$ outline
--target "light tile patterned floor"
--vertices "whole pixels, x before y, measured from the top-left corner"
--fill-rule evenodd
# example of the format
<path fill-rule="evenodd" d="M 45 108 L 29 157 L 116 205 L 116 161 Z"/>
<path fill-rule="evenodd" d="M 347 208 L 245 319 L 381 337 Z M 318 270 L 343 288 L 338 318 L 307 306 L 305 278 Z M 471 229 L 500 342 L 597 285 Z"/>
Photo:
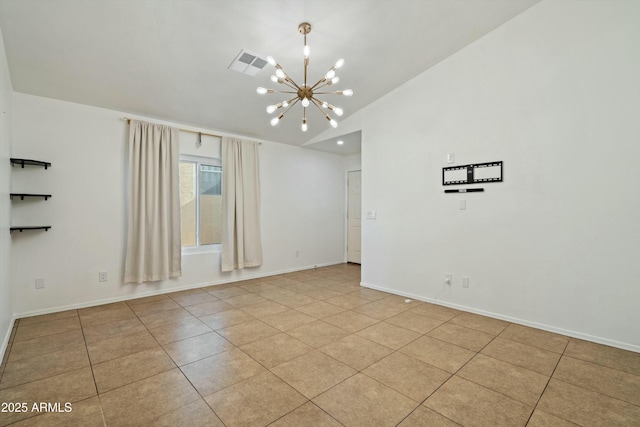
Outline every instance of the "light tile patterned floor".
<path fill-rule="evenodd" d="M 6 411 L 14 403 L 27 403 L 27 412 L 0 412 L 0 426 L 278 426 L 576 426 L 640 426 L 640 354 L 629 352 L 419 301 L 405 304 L 405 298 L 360 287 L 360 266 L 346 264 L 23 319 L 16 323 L 0 372 L 0 401 Z M 70 403 L 73 411 L 41 413 L 32 411 L 34 403 Z"/>

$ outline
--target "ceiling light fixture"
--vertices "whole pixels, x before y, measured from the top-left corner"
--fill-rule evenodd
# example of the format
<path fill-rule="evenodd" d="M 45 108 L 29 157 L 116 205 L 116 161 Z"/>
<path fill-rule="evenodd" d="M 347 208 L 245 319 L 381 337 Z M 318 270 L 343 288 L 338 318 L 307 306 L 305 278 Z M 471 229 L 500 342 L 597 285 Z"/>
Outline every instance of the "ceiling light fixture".
<path fill-rule="evenodd" d="M 303 108 L 303 113 L 301 129 L 304 133 L 308 130 L 307 117 L 307 108 L 313 104 L 325 117 L 334 129 L 338 126 L 338 122 L 322 109 L 328 109 L 339 117 L 343 115 L 343 109 L 318 99 L 314 95 L 326 95 L 331 94 L 335 95 L 352 96 L 353 90 L 345 90 L 329 92 L 318 92 L 318 89 L 338 83 L 339 79 L 336 75 L 336 70 L 343 66 L 345 59 L 339 59 L 320 80 L 310 87 L 307 83 L 307 70 L 309 63 L 310 49 L 307 43 L 306 36 L 311 32 L 311 25 L 305 21 L 299 25 L 298 30 L 304 37 L 303 55 L 304 59 L 304 79 L 302 85 L 298 85 L 282 68 L 272 56 L 267 57 L 267 62 L 276 68 L 275 75 L 271 75 L 271 81 L 286 86 L 293 90 L 283 90 L 269 89 L 262 87 L 257 88 L 257 94 L 277 93 L 296 94 L 292 98 L 267 107 L 267 113 L 271 114 L 282 108 L 286 109 L 271 120 L 271 125 L 275 126 L 294 105 L 299 102 Z"/>

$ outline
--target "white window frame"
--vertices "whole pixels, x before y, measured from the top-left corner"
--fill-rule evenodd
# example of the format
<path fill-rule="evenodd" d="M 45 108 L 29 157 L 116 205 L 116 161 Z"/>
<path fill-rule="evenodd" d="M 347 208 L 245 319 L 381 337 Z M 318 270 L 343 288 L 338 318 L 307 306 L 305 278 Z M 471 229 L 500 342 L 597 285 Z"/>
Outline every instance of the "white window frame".
<path fill-rule="evenodd" d="M 201 164 L 212 166 L 222 167 L 222 160 L 219 158 L 212 157 L 181 154 L 179 157 L 179 162 L 187 162 L 196 164 L 196 174 L 195 178 L 196 200 L 196 246 L 188 247 L 181 247 L 182 254 L 185 255 L 209 253 L 217 253 L 221 252 L 221 244 L 216 244 L 200 245 L 200 202 L 199 173 Z"/>

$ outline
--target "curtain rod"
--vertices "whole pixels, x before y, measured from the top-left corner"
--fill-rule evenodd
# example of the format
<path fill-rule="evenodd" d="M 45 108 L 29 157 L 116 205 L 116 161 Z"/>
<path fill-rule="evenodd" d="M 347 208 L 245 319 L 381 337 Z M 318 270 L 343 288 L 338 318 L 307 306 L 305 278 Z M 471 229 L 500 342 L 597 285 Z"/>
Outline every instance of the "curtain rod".
<path fill-rule="evenodd" d="M 210 136 L 220 138 L 222 139 L 223 137 L 224 136 L 205 132 L 196 131 L 189 129 L 182 128 L 173 126 L 173 127 L 178 129 L 180 131 L 195 133 L 196 134 Z M 123 120 L 127 121 L 129 125 L 132 119 L 127 117 L 123 117 Z M 258 145 L 262 145 L 262 142 L 258 142 L 257 141 Z"/>
<path fill-rule="evenodd" d="M 221 138 L 224 136 L 204 132 L 196 131 L 189 129 L 182 128 L 178 127 L 176 127 L 177 129 L 181 131 L 195 133 L 197 134 L 210 136 L 215 137 Z M 127 121 L 129 125 L 132 119 L 124 116 L 123 120 Z"/>

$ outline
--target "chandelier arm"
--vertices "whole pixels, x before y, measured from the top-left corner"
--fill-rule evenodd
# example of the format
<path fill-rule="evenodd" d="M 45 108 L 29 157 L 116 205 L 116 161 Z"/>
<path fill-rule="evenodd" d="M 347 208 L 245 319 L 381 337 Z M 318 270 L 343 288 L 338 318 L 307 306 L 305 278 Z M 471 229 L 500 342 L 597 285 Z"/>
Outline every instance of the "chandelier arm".
<path fill-rule="evenodd" d="M 300 88 L 300 86 L 292 79 L 285 73 L 286 81 L 290 82 L 293 86 L 289 86 L 296 89 L 297 90 L 301 89 Z"/>
<path fill-rule="evenodd" d="M 300 88 L 298 87 L 293 85 L 288 83 L 288 82 L 284 80 L 281 82 L 277 82 L 279 83 L 297 91 Z"/>
<path fill-rule="evenodd" d="M 316 89 L 318 86 L 320 84 L 327 81 L 327 80 L 331 81 L 328 79 L 327 79 L 326 75 L 325 75 L 315 83 L 312 87 L 312 89 Z M 323 85 L 324 86 L 319 86 L 321 87 L 325 86 Z"/>
<path fill-rule="evenodd" d="M 299 101 L 299 99 L 296 95 L 296 97 L 294 97 L 281 103 L 282 104 L 286 103 L 288 106 L 284 112 L 283 114 L 287 112 L 295 103 Z M 282 93 L 295 93 L 293 92 L 279 92 Z M 280 108 L 282 107 L 277 107 Z"/>
<path fill-rule="evenodd" d="M 322 79 L 322 80 L 312 87 L 312 90 L 316 90 L 327 86 L 330 85 L 330 81 L 325 80 L 327 79 Z M 320 82 L 324 81 L 324 84 L 318 86 L 317 87 L 318 83 L 322 83 Z"/>
<path fill-rule="evenodd" d="M 301 89 L 300 88 L 295 82 L 284 70 L 280 65 L 281 64 L 276 64 L 276 68 L 279 69 L 284 74 L 283 83 L 280 84 L 284 84 L 285 81 L 287 81 L 294 85 L 297 90 Z"/>
<path fill-rule="evenodd" d="M 327 75 L 331 72 L 336 70 L 336 66 L 332 66 L 325 75 L 312 86 L 312 90 L 316 88 L 319 84 L 328 80 L 330 81 L 331 80 L 327 78 Z M 335 76 L 335 73 L 334 74 Z"/>
<path fill-rule="evenodd" d="M 281 117 L 285 117 L 283 116 L 298 102 L 298 98 L 293 98 L 296 100 L 292 103 L 281 113 Z"/>
<path fill-rule="evenodd" d="M 324 81 L 326 81 L 326 78 L 323 77 L 314 84 L 311 88 L 311 90 L 314 90 L 318 88 L 318 85 L 319 85 Z M 324 86 L 319 86 L 319 87 L 323 87 Z"/>
<path fill-rule="evenodd" d="M 322 110 L 321 105 L 321 101 L 314 97 L 311 100 L 314 105 L 316 106 L 320 113 L 324 115 L 327 120 L 331 120 L 331 116 L 330 116 Z"/>
<path fill-rule="evenodd" d="M 344 96 L 340 93 L 337 93 L 341 91 L 335 91 L 333 92 L 314 92 L 314 94 L 331 95 L 337 95 Z"/>

